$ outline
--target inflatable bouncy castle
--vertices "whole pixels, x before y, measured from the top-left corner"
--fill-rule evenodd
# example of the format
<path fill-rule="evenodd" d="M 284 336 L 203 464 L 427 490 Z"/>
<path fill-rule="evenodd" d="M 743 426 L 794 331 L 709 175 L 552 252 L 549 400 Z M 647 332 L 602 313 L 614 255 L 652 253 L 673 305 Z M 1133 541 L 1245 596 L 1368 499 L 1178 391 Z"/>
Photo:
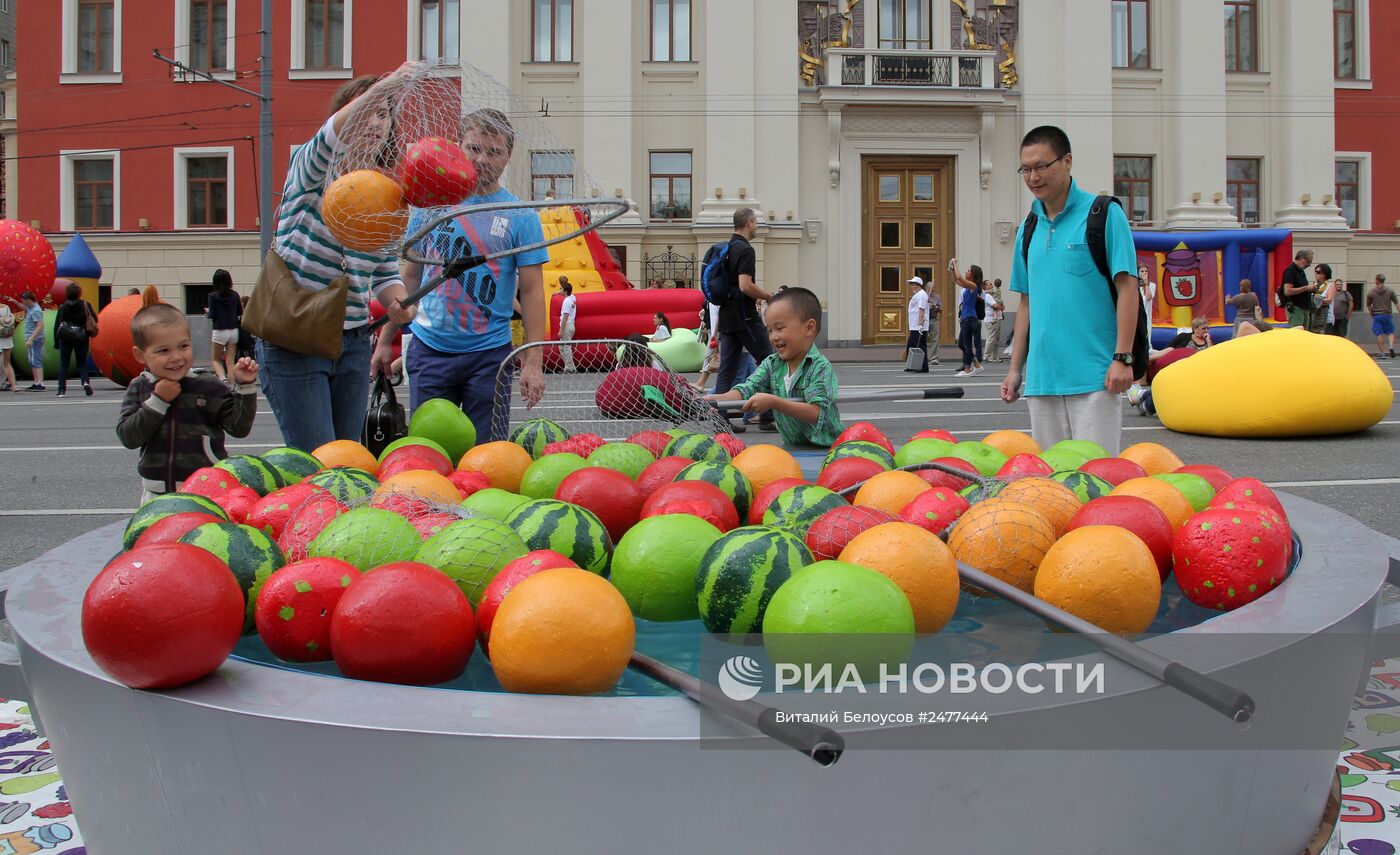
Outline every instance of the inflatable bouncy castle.
<path fill-rule="evenodd" d="M 574 295 L 630 290 L 632 286 L 617 264 L 608 248 L 595 230 L 547 248 L 550 259 L 543 267 L 546 307 L 556 302 L 556 295 L 560 295 L 560 278 L 565 278 L 573 287 Z M 539 211 L 546 240 L 575 230 L 587 223 L 587 214 L 583 210 L 563 206 Z M 557 336 L 558 312 L 555 308 L 548 312 L 547 333 L 551 339 Z"/>
<path fill-rule="evenodd" d="M 1274 291 L 1280 287 L 1283 270 L 1292 262 L 1292 233 L 1286 230 L 1241 229 L 1220 231 L 1163 233 L 1140 231 L 1132 232 L 1140 266 L 1147 266 L 1149 279 L 1158 285 L 1151 319 L 1153 348 L 1161 348 L 1182 329 L 1189 329 L 1193 317 L 1204 317 L 1211 323 L 1213 340 L 1229 339 L 1236 310 L 1225 301 L 1239 292 L 1240 279 L 1249 279 L 1267 317 L 1275 311 Z"/>

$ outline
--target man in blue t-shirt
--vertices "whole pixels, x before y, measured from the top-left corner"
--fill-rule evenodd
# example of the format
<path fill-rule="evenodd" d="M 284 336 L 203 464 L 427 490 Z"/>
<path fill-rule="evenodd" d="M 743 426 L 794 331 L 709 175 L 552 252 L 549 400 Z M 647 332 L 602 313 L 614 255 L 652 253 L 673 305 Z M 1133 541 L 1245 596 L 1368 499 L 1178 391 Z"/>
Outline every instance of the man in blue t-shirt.
<path fill-rule="evenodd" d="M 1118 297 L 1116 307 L 1085 240 L 1086 223 L 1095 195 L 1079 188 L 1071 178 L 1072 156 L 1068 136 L 1058 127 L 1044 126 L 1031 130 L 1022 141 L 1019 171 L 1036 200 L 1031 204 L 1037 220 L 1026 260 L 1021 255 L 1024 225 L 1017 231 L 1010 288 L 1021 295 L 1021 306 L 1016 313 L 1011 366 L 1001 390 L 1003 401 L 1013 403 L 1022 393 L 1023 372 L 1034 440 L 1043 448 L 1065 439 L 1085 439 L 1097 442 L 1111 454 L 1120 452 L 1123 409 L 1118 398 L 1133 381 L 1132 348 L 1139 304 L 1135 249 L 1128 221 L 1119 206 L 1109 205 L 1106 232 L 1107 257 Z"/>
<path fill-rule="evenodd" d="M 474 423 L 479 443 L 507 438 L 491 434 L 497 372 L 512 350 L 510 323 L 517 293 L 527 342 L 544 340 L 543 264 L 549 260 L 546 248 L 490 260 L 449 279 L 421 300 L 404 365 L 410 379 L 410 408 L 432 398 L 445 398 L 461 406 Z M 426 257 L 449 262 L 473 255 L 485 255 L 544 240 L 540 217 L 535 209 L 506 209 L 463 214 L 435 229 L 419 247 Z M 499 181 L 511 157 L 515 134 L 505 114 L 486 108 L 466 117 L 463 144 L 479 174 L 476 192 L 466 203 L 471 206 L 518 201 Z M 527 406 L 533 407 L 544 395 L 541 349 L 527 351 L 520 368 L 520 389 Z M 402 272 L 410 292 L 442 272 L 443 264 L 423 265 L 407 263 Z M 392 329 L 381 335 L 375 354 L 375 367 L 382 370 L 392 362 Z"/>

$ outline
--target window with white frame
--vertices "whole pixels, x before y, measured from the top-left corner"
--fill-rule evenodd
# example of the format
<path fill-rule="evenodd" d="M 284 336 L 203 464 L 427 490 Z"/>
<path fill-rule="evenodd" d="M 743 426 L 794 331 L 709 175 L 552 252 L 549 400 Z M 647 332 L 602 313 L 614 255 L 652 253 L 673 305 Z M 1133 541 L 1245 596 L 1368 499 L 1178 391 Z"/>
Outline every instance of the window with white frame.
<path fill-rule="evenodd" d="M 13 61 L 11 44 L 9 40 L 0 39 L 0 66 L 8 68 L 12 66 Z"/>
<path fill-rule="evenodd" d="M 231 0 L 189 0 L 189 24 L 187 37 L 189 49 L 189 66 L 202 70 L 226 69 L 230 67 L 228 44 Z"/>
<path fill-rule="evenodd" d="M 60 175 L 62 186 L 60 226 L 64 231 L 83 230 L 114 230 L 120 228 L 120 172 L 119 153 L 110 151 L 60 151 Z"/>
<path fill-rule="evenodd" d="M 1258 0 L 1224 0 L 1225 46 L 1225 71 L 1251 72 L 1259 70 L 1258 53 Z"/>
<path fill-rule="evenodd" d="M 233 149 L 229 147 L 212 148 L 175 148 L 174 189 L 174 220 L 176 229 L 225 229 L 233 227 Z"/>
<path fill-rule="evenodd" d="M 573 0 L 532 0 L 532 60 L 536 62 L 572 62 L 573 22 Z"/>
<path fill-rule="evenodd" d="M 658 62 L 686 62 L 691 60 L 691 43 L 692 5 L 691 0 L 651 0 L 651 60 Z"/>
<path fill-rule="evenodd" d="M 1133 223 L 1151 222 L 1153 218 L 1153 158 L 1149 156 L 1114 156 L 1114 193 L 1124 204 L 1129 220 Z"/>
<path fill-rule="evenodd" d="M 1335 200 L 1350 228 L 1363 230 L 1370 228 L 1369 169 L 1370 153 L 1352 154 L 1339 152 L 1335 161 Z"/>
<path fill-rule="evenodd" d="M 289 76 L 293 79 L 324 78 L 349 78 L 352 74 L 351 43 L 352 39 L 353 0 L 292 0 L 291 41 L 291 68 Z"/>
<path fill-rule="evenodd" d="M 650 220 L 690 220 L 692 215 L 691 189 L 692 181 L 692 152 L 662 152 L 654 151 L 649 154 L 650 170 Z"/>
<path fill-rule="evenodd" d="M 67 84 L 120 83 L 122 67 L 122 38 L 123 0 L 58 0 L 61 9 L 60 82 Z"/>
<path fill-rule="evenodd" d="M 1236 217 L 1241 223 L 1256 224 L 1260 222 L 1262 160 L 1258 158 L 1233 158 L 1227 158 L 1227 173 L 1226 178 L 1227 202 L 1232 208 Z"/>
<path fill-rule="evenodd" d="M 425 60 L 458 58 L 460 54 L 460 0 L 420 0 L 418 22 L 419 48 L 419 58 Z"/>
<path fill-rule="evenodd" d="M 1113 0 L 1111 12 L 1113 67 L 1118 68 L 1150 68 L 1149 25 L 1150 13 L 1149 0 Z"/>
<path fill-rule="evenodd" d="M 532 200 L 542 200 L 547 198 L 566 199 L 574 197 L 574 157 L 572 151 L 532 151 L 530 155 L 532 196 Z"/>
<path fill-rule="evenodd" d="M 879 48 L 884 49 L 909 49 L 928 50 L 932 48 L 932 10 L 929 0 L 880 0 L 878 8 Z"/>

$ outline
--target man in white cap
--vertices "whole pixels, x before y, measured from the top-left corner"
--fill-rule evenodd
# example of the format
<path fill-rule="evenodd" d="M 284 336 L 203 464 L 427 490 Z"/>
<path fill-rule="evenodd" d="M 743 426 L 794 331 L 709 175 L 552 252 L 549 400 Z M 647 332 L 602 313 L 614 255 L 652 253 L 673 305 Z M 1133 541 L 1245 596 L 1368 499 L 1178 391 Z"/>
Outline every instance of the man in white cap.
<path fill-rule="evenodd" d="M 914 287 L 908 304 L 908 319 L 909 335 L 906 347 L 908 351 L 918 347 L 924 353 L 920 369 L 909 368 L 906 363 L 905 372 L 917 371 L 924 373 L 928 372 L 927 338 L 929 310 L 928 296 L 923 279 L 916 275 L 906 282 Z"/>

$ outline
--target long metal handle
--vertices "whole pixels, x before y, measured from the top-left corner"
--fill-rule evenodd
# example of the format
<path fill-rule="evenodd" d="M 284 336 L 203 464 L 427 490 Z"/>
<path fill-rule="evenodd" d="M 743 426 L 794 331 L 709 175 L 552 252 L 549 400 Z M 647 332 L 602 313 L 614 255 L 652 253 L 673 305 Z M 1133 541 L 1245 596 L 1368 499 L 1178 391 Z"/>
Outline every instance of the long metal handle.
<path fill-rule="evenodd" d="M 714 685 L 643 654 L 633 652 L 630 667 L 684 694 L 700 705 L 744 723 L 808 756 L 819 765 L 825 767 L 836 764 L 844 750 L 844 740 L 840 734 L 823 726 L 801 722 L 778 722 L 778 710 L 753 701 L 737 701 L 730 698 Z"/>
<path fill-rule="evenodd" d="M 404 240 L 404 259 L 421 264 L 442 264 L 442 272 L 410 293 L 399 303 L 403 306 L 413 305 L 450 279 L 457 278 L 470 269 L 496 259 L 538 250 L 582 236 L 632 210 L 628 200 L 582 200 L 519 201 L 492 203 L 465 207 L 437 217 Z M 611 205 L 614 209 L 582 226 L 567 233 L 522 246 L 456 259 L 431 259 L 413 251 L 412 247 L 425 238 L 438 226 L 459 216 L 499 210 L 512 210 L 567 206 L 571 207 Z M 389 321 L 386 314 L 371 322 L 368 329 L 373 332 Z"/>
<path fill-rule="evenodd" d="M 995 594 L 1062 628 L 1086 637 L 1105 652 L 1136 669 L 1184 693 L 1239 723 L 1248 722 L 1255 710 L 1255 702 L 1245 691 L 1234 688 L 1179 663 L 1163 657 L 1034 596 L 1007 582 L 958 561 L 958 572 L 964 581 Z"/>
<path fill-rule="evenodd" d="M 940 387 L 936 388 L 892 390 L 839 394 L 834 402 L 839 404 L 882 401 L 910 401 L 936 399 L 955 399 L 964 397 L 964 389 L 960 387 Z M 739 409 L 745 404 L 743 400 L 725 400 L 713 402 L 721 409 Z"/>

